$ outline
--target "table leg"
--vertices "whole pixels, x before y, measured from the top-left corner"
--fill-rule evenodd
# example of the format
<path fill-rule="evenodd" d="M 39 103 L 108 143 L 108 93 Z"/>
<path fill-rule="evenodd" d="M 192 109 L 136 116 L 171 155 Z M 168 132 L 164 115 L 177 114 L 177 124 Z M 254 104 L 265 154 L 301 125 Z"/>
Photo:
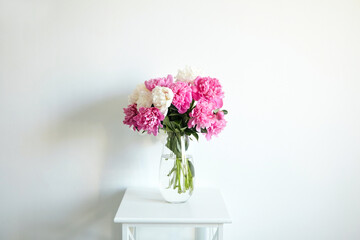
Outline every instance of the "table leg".
<path fill-rule="evenodd" d="M 218 240 L 223 240 L 223 224 L 219 224 L 217 233 L 218 235 Z"/>
<path fill-rule="evenodd" d="M 209 238 L 209 234 L 208 230 L 210 229 L 203 227 L 199 227 L 195 228 L 195 239 L 198 240 L 208 240 Z"/>
<path fill-rule="evenodd" d="M 132 226 L 128 224 L 122 224 L 122 240 L 136 240 L 136 226 Z"/>
<path fill-rule="evenodd" d="M 128 240 L 128 225 L 126 224 L 122 224 L 122 240 Z"/>
<path fill-rule="evenodd" d="M 195 239 L 198 240 L 209 240 L 207 239 L 214 240 L 223 240 L 223 224 L 218 224 L 216 227 L 216 225 L 200 227 L 196 227 L 195 230 Z M 136 240 L 136 225 L 130 224 L 122 224 L 122 240 Z"/>
<path fill-rule="evenodd" d="M 223 240 L 223 224 L 218 224 L 218 226 L 216 227 L 197 227 L 195 230 L 195 239 L 198 240 Z"/>
<path fill-rule="evenodd" d="M 130 236 L 131 240 L 136 240 L 136 226 L 132 226 L 130 230 L 130 226 L 129 229 L 129 230 L 131 234 Z"/>

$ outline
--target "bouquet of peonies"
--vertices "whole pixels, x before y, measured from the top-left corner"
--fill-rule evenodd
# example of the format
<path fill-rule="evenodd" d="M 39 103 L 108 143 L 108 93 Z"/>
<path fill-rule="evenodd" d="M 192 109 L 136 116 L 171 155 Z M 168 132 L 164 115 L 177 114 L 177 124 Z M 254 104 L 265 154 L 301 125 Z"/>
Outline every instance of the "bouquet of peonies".
<path fill-rule="evenodd" d="M 125 118 L 123 123 L 133 128 L 133 130 L 155 135 L 156 136 L 161 128 L 167 133 L 167 141 L 166 145 L 174 154 L 179 161 L 184 158 L 180 140 L 182 136 L 193 137 L 198 140 L 199 133 L 205 134 L 207 140 L 210 140 L 212 136 L 217 135 L 223 130 L 226 125 L 226 121 L 223 116 L 227 114 L 227 110 L 222 110 L 223 104 L 224 93 L 218 79 L 209 77 L 201 77 L 188 67 L 183 70 L 179 70 L 174 82 L 173 75 L 168 75 L 167 77 L 152 79 L 138 85 L 134 91 L 129 97 L 129 104 L 127 108 L 124 108 Z M 189 179 L 185 190 L 192 188 L 192 183 Z M 189 169 L 186 177 L 193 175 Z M 181 192 L 180 186 L 174 185 L 174 190 L 177 186 Z M 178 167 L 174 166 L 177 170 L 180 171 Z"/>
<path fill-rule="evenodd" d="M 190 67 L 183 70 L 179 70 L 175 83 L 172 75 L 162 78 L 151 79 L 142 84 L 139 84 L 134 91 L 129 97 L 129 104 L 127 108 L 124 108 L 125 118 L 123 123 L 133 128 L 133 130 L 145 132 L 156 136 L 161 128 L 168 132 L 175 132 L 184 135 L 193 136 L 197 139 L 200 132 L 206 135 L 207 140 L 210 140 L 213 135 L 217 135 L 223 130 L 226 125 L 226 121 L 223 116 L 228 112 L 225 110 L 221 110 L 223 103 L 224 93 L 218 79 L 209 77 L 196 76 Z"/>

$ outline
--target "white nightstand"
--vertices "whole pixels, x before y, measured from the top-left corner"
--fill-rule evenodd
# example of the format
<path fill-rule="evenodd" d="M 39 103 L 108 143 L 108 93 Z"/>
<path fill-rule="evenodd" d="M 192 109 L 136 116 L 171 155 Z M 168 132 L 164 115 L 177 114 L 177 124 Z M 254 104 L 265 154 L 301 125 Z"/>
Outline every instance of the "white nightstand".
<path fill-rule="evenodd" d="M 223 240 L 223 223 L 232 223 L 227 211 L 222 197 L 220 191 L 212 189 L 195 189 L 193 195 L 188 202 L 180 204 L 173 204 L 165 202 L 161 196 L 159 190 L 155 189 L 139 188 L 128 188 L 125 194 L 114 219 L 114 223 L 122 223 L 122 240 L 136 240 L 136 227 L 191 227 L 196 228 L 196 239 L 214 239 Z M 207 231 L 203 228 L 212 230 Z"/>

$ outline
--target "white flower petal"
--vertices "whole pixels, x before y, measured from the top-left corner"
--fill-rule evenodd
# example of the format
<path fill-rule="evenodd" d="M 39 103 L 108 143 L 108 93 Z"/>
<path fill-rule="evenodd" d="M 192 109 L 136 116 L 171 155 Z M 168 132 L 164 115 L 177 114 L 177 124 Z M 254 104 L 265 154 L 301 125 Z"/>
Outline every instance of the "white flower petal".
<path fill-rule="evenodd" d="M 188 66 L 187 66 L 183 69 L 179 69 L 176 77 L 176 81 L 187 82 L 191 83 L 197 78 L 195 77 L 201 76 L 201 71 L 199 69 L 195 69 Z"/>
<path fill-rule="evenodd" d="M 130 105 L 131 104 L 137 103 L 138 100 L 141 94 L 141 92 L 146 91 L 146 90 L 148 91 L 146 87 L 144 83 L 140 84 L 139 83 L 133 92 L 129 97 L 128 99 Z"/>
<path fill-rule="evenodd" d="M 157 107 L 164 116 L 166 116 L 168 109 L 169 106 L 171 105 L 174 95 L 171 89 L 166 87 L 164 87 L 156 86 L 152 91 L 152 101 L 155 107 Z"/>
<path fill-rule="evenodd" d="M 138 109 L 142 107 L 150 108 L 153 103 L 152 100 L 152 92 L 146 88 L 140 91 L 139 90 L 139 95 L 138 99 L 136 103 L 137 103 L 137 107 Z"/>

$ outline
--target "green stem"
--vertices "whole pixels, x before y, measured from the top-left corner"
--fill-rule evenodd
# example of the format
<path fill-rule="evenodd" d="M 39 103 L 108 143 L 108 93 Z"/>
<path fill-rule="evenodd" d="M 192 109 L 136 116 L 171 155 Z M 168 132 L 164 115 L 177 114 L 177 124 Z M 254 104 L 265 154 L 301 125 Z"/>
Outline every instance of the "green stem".
<path fill-rule="evenodd" d="M 168 132 L 168 136 L 167 140 L 166 147 L 174 153 L 175 159 L 174 166 L 170 171 L 167 176 L 171 179 L 169 182 L 169 187 L 167 188 L 172 188 L 178 192 L 179 194 L 184 193 L 188 191 L 193 192 L 193 177 L 192 171 L 193 167 L 191 170 L 190 164 L 192 166 L 191 162 L 186 157 L 186 151 L 189 144 L 189 140 L 187 136 L 181 136 L 181 134 L 172 132 Z"/>
<path fill-rule="evenodd" d="M 170 171 L 168 175 L 171 179 L 168 188 L 178 189 L 177 190 L 179 194 L 188 192 L 189 190 L 191 194 L 193 190 L 193 177 L 190 166 L 190 162 L 187 158 L 186 161 L 187 166 L 182 165 L 182 159 L 177 157 L 174 163 L 174 166 Z M 183 182 L 183 184 L 180 183 Z"/>

